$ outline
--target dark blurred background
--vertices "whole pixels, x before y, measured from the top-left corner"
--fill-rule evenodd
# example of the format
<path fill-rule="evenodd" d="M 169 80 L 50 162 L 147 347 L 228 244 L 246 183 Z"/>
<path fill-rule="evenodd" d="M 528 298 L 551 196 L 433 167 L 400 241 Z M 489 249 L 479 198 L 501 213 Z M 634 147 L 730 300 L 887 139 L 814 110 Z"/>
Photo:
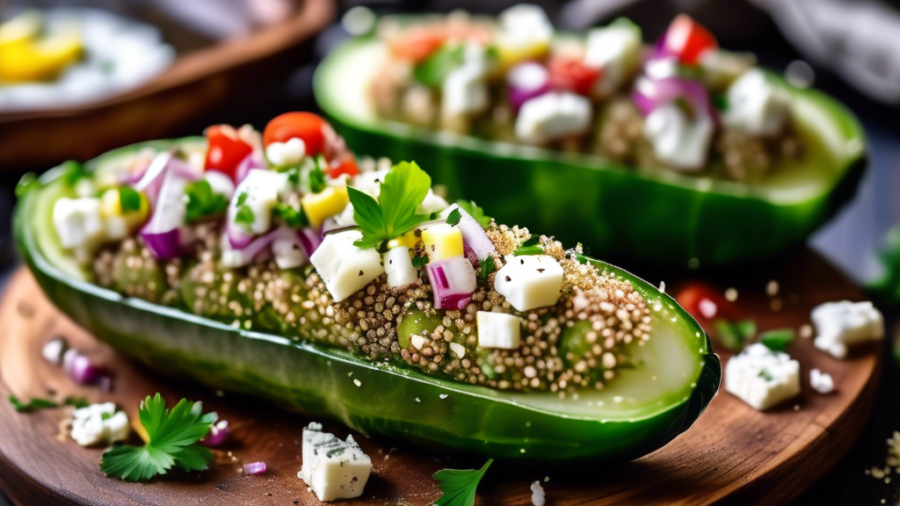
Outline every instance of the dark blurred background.
<path fill-rule="evenodd" d="M 810 245 L 862 284 L 882 274 L 875 252 L 882 248 L 886 232 L 900 222 L 900 177 L 894 170 L 900 159 L 900 1 L 822 0 L 580 0 L 568 1 L 534 1 L 545 8 L 559 29 L 580 30 L 618 16 L 628 16 L 643 28 L 646 41 L 656 40 L 677 13 L 689 13 L 715 33 L 724 48 L 756 52 L 762 65 L 787 73 L 789 81 L 810 83 L 840 98 L 862 119 L 869 141 L 870 166 L 855 200 L 812 238 Z M 171 136 L 194 135 L 213 123 L 252 124 L 260 128 L 275 115 L 290 110 L 317 110 L 312 94 L 312 77 L 316 62 L 351 31 L 364 29 L 370 13 L 466 10 L 493 14 L 517 2 L 486 0 L 419 0 L 401 1 L 338 1 L 337 19 L 323 31 L 295 62 L 282 62 L 284 79 L 250 81 L 231 101 L 199 119 L 179 126 Z M 887 359 L 873 417 L 855 447 L 834 470 L 800 498 L 795 504 L 898 504 L 900 477 L 889 485 L 864 473 L 873 466 L 883 467 L 886 452 L 885 439 L 900 428 L 900 374 L 893 360 Z M 0 283 L 4 283 L 16 264 L 10 233 L 10 216 L 14 203 L 14 187 L 19 175 L 15 167 L 1 167 L 0 172 Z M 201 2 L 172 2 L 173 8 L 196 9 Z M 214 0 L 212 4 L 266 3 L 249 0 Z M 891 329 L 898 313 L 883 307 Z M 215 10 L 205 0 L 198 19 Z M 240 18 L 230 20 L 232 33 L 240 33 Z M 103 3 L 114 8 L 128 2 L 107 1 Z M 47 142 L 77 142 L 77 139 L 52 139 Z"/>

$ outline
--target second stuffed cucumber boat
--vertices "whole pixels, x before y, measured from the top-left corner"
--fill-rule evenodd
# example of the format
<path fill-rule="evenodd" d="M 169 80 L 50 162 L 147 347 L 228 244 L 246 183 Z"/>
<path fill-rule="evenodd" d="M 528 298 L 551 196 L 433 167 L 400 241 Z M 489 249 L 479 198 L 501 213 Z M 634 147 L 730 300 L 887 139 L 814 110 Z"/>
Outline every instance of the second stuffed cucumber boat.
<path fill-rule="evenodd" d="M 798 245 L 852 196 L 866 162 L 862 127 L 845 107 L 817 90 L 796 88 L 754 65 L 754 57 L 720 50 L 713 36 L 691 19 L 679 16 L 653 50 L 642 49 L 640 29 L 623 19 L 583 35 L 556 34 L 537 7 L 519 5 L 503 13 L 497 21 L 463 15 L 383 18 L 378 34 L 349 40 L 330 54 L 316 72 L 316 99 L 340 132 L 359 152 L 396 159 L 416 159 L 453 194 L 486 202 L 486 209 L 500 220 L 514 220 L 568 242 L 581 241 L 595 253 L 671 264 L 708 266 L 765 259 Z"/>
<path fill-rule="evenodd" d="M 203 138 L 147 143 L 111 152 L 85 165 L 67 164 L 24 186 L 14 222 L 19 249 L 49 298 L 74 319 L 112 345 L 158 369 L 195 378 L 205 384 L 261 395 L 291 409 L 334 418 L 361 432 L 407 440 L 430 449 L 525 460 L 630 459 L 658 448 L 692 425 L 718 389 L 722 369 L 701 327 L 667 295 L 632 275 L 521 228 L 498 225 L 471 203 L 449 204 L 431 190 L 428 176 L 413 163 L 379 166 L 371 160 L 359 164 L 327 124 L 309 113 L 290 113 L 274 119 L 261 136 L 250 128 L 210 127 Z"/>

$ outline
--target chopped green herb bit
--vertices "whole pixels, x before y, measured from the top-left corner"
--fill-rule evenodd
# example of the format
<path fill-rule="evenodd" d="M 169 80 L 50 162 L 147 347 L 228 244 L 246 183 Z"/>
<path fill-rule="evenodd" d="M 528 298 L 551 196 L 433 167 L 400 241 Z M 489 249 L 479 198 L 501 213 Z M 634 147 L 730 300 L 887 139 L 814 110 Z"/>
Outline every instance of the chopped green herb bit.
<path fill-rule="evenodd" d="M 427 254 L 415 255 L 412 259 L 412 263 L 415 268 L 419 268 L 425 266 L 430 261 Z"/>
<path fill-rule="evenodd" d="M 325 171 L 328 167 L 327 162 L 323 155 L 318 155 L 315 166 L 309 173 L 309 186 L 312 193 L 320 193 L 326 188 L 325 175 Z"/>
<path fill-rule="evenodd" d="M 481 269 L 480 276 L 482 280 L 487 280 L 489 275 L 496 271 L 496 266 L 495 261 L 493 256 L 489 256 L 482 261 L 481 262 Z"/>
<path fill-rule="evenodd" d="M 522 246 L 513 251 L 513 255 L 515 256 L 538 255 L 544 252 L 542 247 L 538 246 Z"/>
<path fill-rule="evenodd" d="M 457 226 L 461 218 L 461 214 L 459 209 L 453 209 L 450 213 L 447 218 L 447 223 L 452 226 Z"/>
<path fill-rule="evenodd" d="M 456 203 L 459 208 L 466 212 L 476 220 L 483 228 L 487 228 L 490 224 L 492 217 L 486 216 L 482 208 L 477 205 L 474 201 L 464 200 L 457 200 Z"/>
<path fill-rule="evenodd" d="M 759 374 L 759 378 L 760 377 L 764 378 L 767 381 L 773 381 L 773 376 L 767 370 L 763 369 L 762 369 Z"/>
<path fill-rule="evenodd" d="M 136 190 L 128 186 L 122 186 L 118 188 L 120 204 L 123 213 L 136 212 L 140 210 L 141 206 L 141 194 Z"/>
<path fill-rule="evenodd" d="M 100 463 L 100 468 L 107 476 L 128 481 L 146 481 L 158 475 L 165 475 L 174 465 L 186 472 L 204 470 L 208 468 L 212 460 L 212 455 L 209 449 L 196 443 L 207 434 L 217 419 L 216 413 L 202 414 L 202 404 L 183 399 L 171 410 L 167 410 L 162 396 L 158 393 L 152 398 L 148 396 L 142 403 L 139 412 L 139 418 L 149 438 L 149 442 L 144 446 L 118 445 L 105 452 Z"/>
<path fill-rule="evenodd" d="M 357 247 L 364 248 L 373 247 L 382 242 L 397 237 L 419 225 L 427 219 L 427 215 L 420 215 L 416 212 L 424 200 L 431 186 L 431 178 L 413 162 L 402 162 L 394 167 L 385 177 L 381 187 L 380 197 L 377 201 L 371 196 L 352 187 L 348 187 L 349 198 L 354 207 L 354 217 L 363 234 L 362 238 L 354 243 Z"/>
<path fill-rule="evenodd" d="M 88 176 L 88 173 L 82 164 L 69 160 L 71 161 L 64 162 L 62 166 L 64 171 L 63 179 L 67 186 L 74 187 L 77 182 L 81 179 Z"/>
<path fill-rule="evenodd" d="M 88 407 L 89 405 L 88 401 L 84 398 L 69 396 L 64 399 L 63 404 L 77 408 L 75 409 L 80 409 Z"/>
<path fill-rule="evenodd" d="M 213 192 L 211 186 L 207 180 L 201 180 L 187 184 L 186 189 L 187 200 L 186 209 L 186 218 L 189 224 L 200 220 L 221 214 L 227 209 L 228 201 L 224 195 Z"/>
<path fill-rule="evenodd" d="M 241 193 L 238 197 L 236 204 L 236 206 L 243 206 L 248 198 L 248 194 L 246 191 Z"/>
<path fill-rule="evenodd" d="M 733 351 L 741 350 L 746 342 L 754 337 L 756 333 L 756 323 L 752 320 L 745 320 L 737 322 L 733 322 L 726 320 L 715 320 L 714 325 L 718 334 L 719 341 L 727 348 Z"/>
<path fill-rule="evenodd" d="M 714 94 L 712 97 L 712 103 L 716 109 L 723 112 L 728 110 L 728 102 L 726 94 Z"/>
<path fill-rule="evenodd" d="M 242 225 L 249 229 L 252 225 L 254 223 L 255 217 L 254 213 L 250 207 L 246 205 L 242 205 L 239 209 L 235 217 L 235 222 Z"/>
<path fill-rule="evenodd" d="M 760 335 L 760 342 L 773 351 L 784 352 L 795 339 L 795 333 L 793 329 L 778 329 L 765 332 Z"/>
<path fill-rule="evenodd" d="M 446 44 L 413 68 L 413 75 L 414 79 L 427 86 L 432 87 L 437 87 L 441 85 L 449 72 L 463 63 L 464 55 L 464 47 L 461 45 Z"/>
<path fill-rule="evenodd" d="M 283 202 L 279 202 L 274 209 L 273 212 L 276 217 L 280 217 L 283 222 L 288 226 L 293 228 L 300 229 L 307 227 L 309 223 L 308 219 L 302 209 L 295 209 L 288 204 Z"/>
<path fill-rule="evenodd" d="M 50 400 L 39 398 L 33 398 L 27 402 L 22 401 L 12 394 L 8 394 L 8 400 L 13 407 L 18 412 L 31 412 L 39 409 L 54 408 L 58 406 L 56 403 Z"/>
<path fill-rule="evenodd" d="M 475 501 L 476 490 L 487 470 L 494 460 L 490 458 L 480 469 L 474 470 L 462 470 L 446 469 L 438 471 L 433 475 L 434 479 L 439 481 L 438 487 L 444 494 L 435 502 L 435 506 L 473 506 Z"/>

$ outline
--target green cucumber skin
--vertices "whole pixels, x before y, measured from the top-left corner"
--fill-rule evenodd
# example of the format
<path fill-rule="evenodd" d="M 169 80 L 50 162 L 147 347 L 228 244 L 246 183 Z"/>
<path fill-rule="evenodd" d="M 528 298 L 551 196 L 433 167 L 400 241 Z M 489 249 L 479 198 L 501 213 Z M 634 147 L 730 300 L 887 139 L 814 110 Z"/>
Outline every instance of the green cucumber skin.
<path fill-rule="evenodd" d="M 583 459 L 614 461 L 636 458 L 659 448 L 690 427 L 718 391 L 722 368 L 706 337 L 706 353 L 700 357 L 704 363 L 691 396 L 663 411 L 641 419 L 608 421 L 569 416 L 515 404 L 498 391 L 458 384 L 392 365 L 378 366 L 344 352 L 278 336 L 242 330 L 178 310 L 126 297 L 83 281 L 67 278 L 41 255 L 29 217 L 34 214 L 39 188 L 32 188 L 19 202 L 13 219 L 17 248 L 49 299 L 70 317 L 100 339 L 152 367 L 173 375 L 192 378 L 209 386 L 256 395 L 268 399 L 286 409 L 339 421 L 360 433 L 407 441 L 438 453 L 467 453 L 512 460 L 543 462 Z M 598 266 L 626 276 L 638 285 L 647 283 L 613 267 L 594 261 Z M 53 170 L 40 179 L 44 185 L 61 174 Z M 691 317 L 678 308 L 684 319 Z"/>
<path fill-rule="evenodd" d="M 866 151 L 847 161 L 840 179 L 828 193 L 794 205 L 780 205 L 750 194 L 741 195 L 699 190 L 637 175 L 630 168 L 592 156 L 554 152 L 542 149 L 515 150 L 481 139 L 436 133 L 424 129 L 394 124 L 360 124 L 333 112 L 335 100 L 326 82 L 331 69 L 342 64 L 341 53 L 367 41 L 359 38 L 330 53 L 315 74 L 314 85 L 315 98 L 337 131 L 357 153 L 397 160 L 415 160 L 431 174 L 434 183 L 446 186 L 450 195 L 475 201 L 499 222 L 524 224 L 537 233 L 552 234 L 565 244 L 583 243 L 594 257 L 633 259 L 682 269 L 696 260 L 703 267 L 725 266 L 740 262 L 764 261 L 798 246 L 853 196 L 867 163 Z M 844 136 L 862 140 L 862 127 L 845 107 L 816 90 L 793 90 L 810 98 L 840 121 Z"/>

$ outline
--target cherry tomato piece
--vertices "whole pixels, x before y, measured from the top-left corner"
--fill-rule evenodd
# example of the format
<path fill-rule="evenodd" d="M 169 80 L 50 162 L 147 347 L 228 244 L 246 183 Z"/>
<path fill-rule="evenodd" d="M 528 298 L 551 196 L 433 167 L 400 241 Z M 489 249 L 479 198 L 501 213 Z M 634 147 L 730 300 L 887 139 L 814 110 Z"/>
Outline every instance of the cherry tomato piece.
<path fill-rule="evenodd" d="M 708 321 L 716 319 L 725 319 L 733 321 L 740 319 L 740 312 L 736 306 L 725 298 L 717 289 L 710 285 L 700 282 L 693 282 L 683 288 L 676 296 L 676 301 L 696 319 L 700 321 Z"/>
<path fill-rule="evenodd" d="M 307 112 L 289 112 L 277 116 L 268 123 L 263 134 L 263 145 L 267 146 L 275 142 L 285 142 L 293 138 L 299 138 L 304 141 L 306 154 L 310 156 L 324 155 L 329 161 L 334 155 L 334 144 L 337 137 L 330 124 L 318 115 Z"/>
<path fill-rule="evenodd" d="M 206 128 L 205 135 L 208 141 L 208 148 L 205 161 L 205 170 L 216 170 L 224 173 L 234 179 L 237 167 L 253 150 L 252 146 L 241 139 L 238 134 L 236 129 L 228 125 L 214 125 Z"/>
<path fill-rule="evenodd" d="M 582 95 L 589 95 L 595 83 L 601 76 L 601 70 L 586 65 L 579 60 L 567 58 L 556 58 L 551 60 L 548 66 L 550 84 L 551 88 L 558 90 L 570 91 Z"/>
<path fill-rule="evenodd" d="M 672 22 L 666 32 L 664 42 L 666 51 L 678 57 L 681 62 L 687 65 L 694 65 L 698 63 L 702 55 L 707 51 L 718 47 L 718 43 L 713 34 L 700 24 L 686 15 L 679 15 Z"/>
<path fill-rule="evenodd" d="M 359 170 L 354 156 L 348 153 L 331 162 L 327 171 L 327 174 L 330 178 L 334 179 L 346 174 L 351 177 L 353 177 L 359 174 Z"/>

